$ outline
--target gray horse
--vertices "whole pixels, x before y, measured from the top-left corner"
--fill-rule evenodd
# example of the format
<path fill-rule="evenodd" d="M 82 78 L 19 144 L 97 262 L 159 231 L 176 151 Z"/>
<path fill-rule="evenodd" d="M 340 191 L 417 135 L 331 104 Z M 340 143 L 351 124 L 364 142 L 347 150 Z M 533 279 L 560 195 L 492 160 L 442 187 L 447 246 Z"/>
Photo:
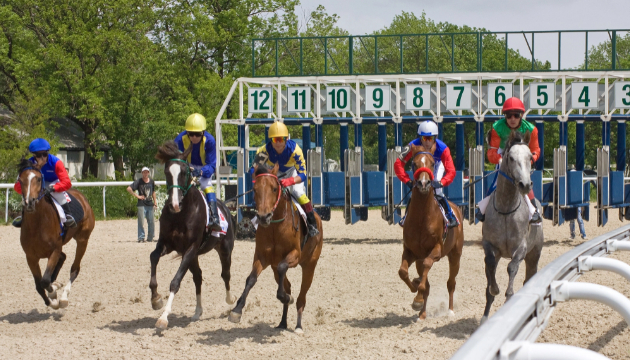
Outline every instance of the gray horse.
<path fill-rule="evenodd" d="M 530 132 L 524 135 L 519 132 L 512 131 L 506 145 L 499 171 L 496 190 L 491 194 L 491 198 L 486 211 L 486 217 L 482 230 L 482 243 L 485 254 L 485 270 L 487 279 L 486 298 L 486 305 L 481 323 L 486 321 L 495 296 L 499 294 L 499 289 L 495 276 L 498 263 L 501 257 L 511 259 L 507 267 L 509 282 L 505 295 L 508 301 L 514 292 L 513 285 L 521 261 L 525 258 L 526 266 L 525 283 L 536 273 L 544 239 L 542 225 L 529 225 L 529 209 L 524 197 L 528 194 L 531 188 L 530 172 L 532 155 L 529 148 Z M 542 214 L 540 202 L 536 199 L 534 204 Z"/>

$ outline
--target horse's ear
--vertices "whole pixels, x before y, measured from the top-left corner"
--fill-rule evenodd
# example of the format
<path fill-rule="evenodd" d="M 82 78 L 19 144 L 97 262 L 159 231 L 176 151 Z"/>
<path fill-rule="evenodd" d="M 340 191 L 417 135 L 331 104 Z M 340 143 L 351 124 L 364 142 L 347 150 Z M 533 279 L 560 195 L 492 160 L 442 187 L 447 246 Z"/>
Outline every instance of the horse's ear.
<path fill-rule="evenodd" d="M 279 163 L 275 163 L 275 164 L 272 170 L 271 169 L 271 173 L 276 176 L 279 169 Z"/>
<path fill-rule="evenodd" d="M 513 142 L 516 136 L 516 132 L 515 130 L 511 130 L 508 139 L 507 143 L 510 144 Z"/>
<path fill-rule="evenodd" d="M 193 147 L 192 143 L 183 153 L 179 155 L 179 158 L 183 160 L 187 159 L 191 152 L 192 152 Z"/>
<path fill-rule="evenodd" d="M 48 157 L 44 157 L 42 158 L 35 158 L 35 162 L 33 166 L 33 168 L 38 169 L 36 170 L 41 170 L 41 169 L 46 163 L 48 159 L 46 158 Z"/>
<path fill-rule="evenodd" d="M 419 150 L 419 146 L 414 145 L 416 144 L 411 144 L 411 153 L 415 155 Z"/>
<path fill-rule="evenodd" d="M 434 142 L 430 150 L 430 151 L 433 155 L 435 152 L 437 143 L 435 142 Z"/>
<path fill-rule="evenodd" d="M 523 142 L 527 144 L 529 144 L 531 137 L 531 132 L 529 131 L 527 131 L 524 136 L 523 138 Z"/>

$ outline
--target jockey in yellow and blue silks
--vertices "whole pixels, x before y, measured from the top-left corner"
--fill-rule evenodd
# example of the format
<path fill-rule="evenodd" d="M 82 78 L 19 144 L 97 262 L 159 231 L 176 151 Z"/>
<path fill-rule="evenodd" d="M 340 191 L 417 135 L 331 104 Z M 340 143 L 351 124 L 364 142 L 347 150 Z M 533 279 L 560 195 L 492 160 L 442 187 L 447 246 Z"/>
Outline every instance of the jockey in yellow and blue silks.
<path fill-rule="evenodd" d="M 277 175 L 280 180 L 282 187 L 287 188 L 290 193 L 305 210 L 307 217 L 308 236 L 312 237 L 319 234 L 312 204 L 306 193 L 304 184 L 307 180 L 306 171 L 306 163 L 301 148 L 292 140 L 288 139 L 289 133 L 287 128 L 283 123 L 275 121 L 270 127 L 268 134 L 270 141 L 266 144 L 258 148 L 254 164 L 263 163 L 269 167 L 274 167 L 276 163 L 280 166 Z M 255 168 L 249 170 L 253 174 Z"/>
<path fill-rule="evenodd" d="M 219 216 L 217 210 L 216 198 L 215 191 L 211 183 L 211 178 L 215 171 L 216 161 L 216 145 L 215 138 L 206 131 L 206 121 L 205 117 L 195 112 L 186 119 L 185 130 L 176 137 L 175 141 L 180 151 L 184 152 L 188 147 L 192 146 L 192 150 L 187 159 L 189 164 L 194 170 L 191 172 L 192 176 L 199 178 L 200 187 L 205 194 L 211 211 L 209 228 L 216 231 L 221 231 Z"/>

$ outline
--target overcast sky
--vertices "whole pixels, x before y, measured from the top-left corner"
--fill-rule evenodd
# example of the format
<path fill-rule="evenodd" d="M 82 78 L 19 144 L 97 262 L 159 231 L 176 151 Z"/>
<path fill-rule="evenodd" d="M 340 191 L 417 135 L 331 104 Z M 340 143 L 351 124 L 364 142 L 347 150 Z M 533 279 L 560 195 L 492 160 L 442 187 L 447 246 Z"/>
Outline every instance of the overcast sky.
<path fill-rule="evenodd" d="M 399 14 L 403 11 L 412 12 L 419 16 L 424 9 L 428 18 L 436 22 L 449 22 L 461 26 L 482 27 L 492 31 L 572 30 L 626 29 L 630 28 L 630 0 L 530 0 L 524 1 L 502 0 L 322 0 L 302 0 L 301 8 L 309 13 L 320 4 L 325 6 L 329 14 L 336 14 L 340 17 L 338 25 L 353 35 L 368 34 L 388 26 L 395 15 Z M 584 60 L 584 34 L 562 37 L 562 66 L 578 67 Z M 557 36 L 541 36 L 536 36 L 536 58 L 549 61 L 557 68 Z M 522 36 L 510 35 L 508 42 L 512 47 L 520 50 L 521 54 L 530 53 Z M 594 44 L 608 39 L 606 33 L 589 35 L 589 44 Z"/>

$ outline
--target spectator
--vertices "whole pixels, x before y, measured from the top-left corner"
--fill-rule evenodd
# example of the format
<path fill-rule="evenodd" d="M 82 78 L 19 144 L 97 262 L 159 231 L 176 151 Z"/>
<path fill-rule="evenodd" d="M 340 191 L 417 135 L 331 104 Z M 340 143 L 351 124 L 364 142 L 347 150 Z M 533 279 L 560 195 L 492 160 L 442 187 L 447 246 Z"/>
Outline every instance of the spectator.
<path fill-rule="evenodd" d="M 146 216 L 148 231 L 147 242 L 152 242 L 154 237 L 154 210 L 157 206 L 155 191 L 155 183 L 150 177 L 149 167 L 142 167 L 142 177 L 134 181 L 127 189 L 128 192 L 138 199 L 137 203 L 138 215 L 138 242 L 145 242 L 145 234 L 143 226 L 143 221 Z M 133 192 L 138 190 L 138 196 Z"/>
<path fill-rule="evenodd" d="M 584 224 L 582 217 L 582 207 L 578 207 L 577 210 L 577 220 L 582 239 L 586 240 L 587 238 L 585 233 L 585 229 Z M 573 239 L 575 238 L 575 220 L 570 220 L 569 226 L 570 228 L 570 238 Z M 576 171 L 575 165 L 571 165 L 570 167 L 570 171 Z"/>

